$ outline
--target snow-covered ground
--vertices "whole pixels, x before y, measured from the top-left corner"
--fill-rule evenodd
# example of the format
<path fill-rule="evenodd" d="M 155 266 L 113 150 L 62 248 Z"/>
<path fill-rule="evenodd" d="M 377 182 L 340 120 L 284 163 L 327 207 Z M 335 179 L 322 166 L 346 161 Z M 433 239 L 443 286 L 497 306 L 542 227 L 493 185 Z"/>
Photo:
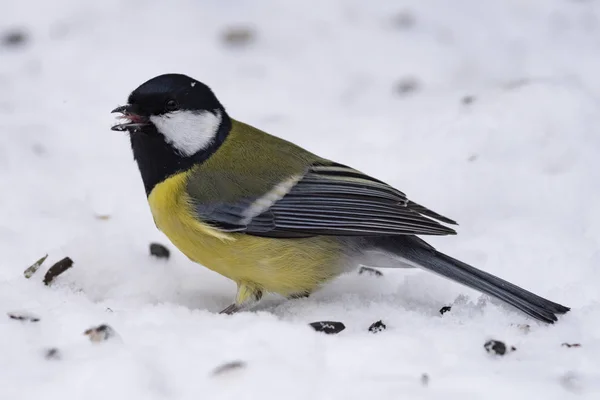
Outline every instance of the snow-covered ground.
<path fill-rule="evenodd" d="M 28 35 L 21 45 L 0 44 L 0 400 L 169 399 L 555 399 L 600 398 L 600 2 L 588 0 L 484 0 L 290 1 L 2 0 L 0 4 L 0 36 L 22 28 Z M 150 77 L 167 72 L 184 72 L 210 85 L 233 116 L 389 182 L 419 202 L 460 221 L 459 235 L 429 240 L 441 250 L 572 308 L 555 326 L 541 325 L 516 311 L 481 298 L 480 294 L 423 271 L 383 270 L 383 277 L 352 274 L 338 279 L 308 299 L 285 302 L 270 296 L 259 312 L 227 316 L 217 314 L 234 296 L 235 284 L 187 260 L 155 229 L 125 135 L 111 131 L 111 109 L 124 102 L 130 91 Z M 76 264 L 48 288 L 41 282 L 47 267 L 68 255 Z M 102 322 L 112 326 L 120 338 L 93 344 L 83 331 Z M 252 29 L 253 40 L 236 46 L 223 44 L 223 32 L 237 27 Z M 518 349 L 504 357 L 491 357 L 482 347 L 488 338 L 500 339 Z M 347 328 L 336 336 L 314 332 L 307 324 L 320 320 L 342 321 Z M 147 245 L 155 240 L 170 247 L 173 256 L 167 261 L 150 257 Z M 31 280 L 23 278 L 23 269 L 48 252 L 48 260 Z M 27 324 L 2 315 L 18 311 L 36 314 L 41 321 Z M 213 376 L 214 368 L 231 361 L 243 361 L 246 367 Z M 381 319 L 388 329 L 375 335 L 367 331 L 370 324 Z M 48 348 L 57 348 L 59 359 L 45 359 Z M 437 310 L 452 303 L 452 311 L 442 316 Z M 580 343 L 582 347 L 562 348 L 562 342 Z"/>

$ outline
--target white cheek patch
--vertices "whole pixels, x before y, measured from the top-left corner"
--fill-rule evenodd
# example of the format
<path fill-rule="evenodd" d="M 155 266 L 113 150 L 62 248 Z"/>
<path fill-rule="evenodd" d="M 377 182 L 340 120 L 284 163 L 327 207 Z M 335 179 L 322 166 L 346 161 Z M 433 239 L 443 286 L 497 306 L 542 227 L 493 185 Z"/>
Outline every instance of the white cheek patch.
<path fill-rule="evenodd" d="M 184 156 L 190 156 L 208 147 L 214 139 L 222 121 L 221 113 L 217 110 L 214 112 L 205 111 L 195 112 L 187 110 L 181 110 L 168 113 L 163 115 L 151 116 L 150 120 L 164 137 L 169 144 Z"/>

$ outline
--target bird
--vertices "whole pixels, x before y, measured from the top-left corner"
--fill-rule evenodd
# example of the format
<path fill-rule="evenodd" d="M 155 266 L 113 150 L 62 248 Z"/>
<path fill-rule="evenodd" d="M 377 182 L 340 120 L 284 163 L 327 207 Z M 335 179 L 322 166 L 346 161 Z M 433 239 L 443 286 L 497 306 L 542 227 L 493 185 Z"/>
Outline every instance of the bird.
<path fill-rule="evenodd" d="M 401 191 L 356 169 L 319 156 L 297 145 L 230 117 L 226 109 L 207 85 L 187 75 L 176 73 L 166 73 L 147 80 L 129 94 L 126 104 L 112 110 L 120 120 L 110 129 L 128 133 L 134 159 L 137 164 L 155 225 L 189 259 L 234 281 L 238 287 L 234 299 L 221 313 L 230 314 L 254 309 L 265 293 L 274 293 L 290 299 L 308 296 L 336 277 L 364 266 L 380 268 L 420 268 L 469 287 L 501 301 L 540 321 L 551 324 L 570 309 L 440 252 L 418 236 L 457 234 L 449 225 L 457 225 L 455 221 L 411 200 Z"/>

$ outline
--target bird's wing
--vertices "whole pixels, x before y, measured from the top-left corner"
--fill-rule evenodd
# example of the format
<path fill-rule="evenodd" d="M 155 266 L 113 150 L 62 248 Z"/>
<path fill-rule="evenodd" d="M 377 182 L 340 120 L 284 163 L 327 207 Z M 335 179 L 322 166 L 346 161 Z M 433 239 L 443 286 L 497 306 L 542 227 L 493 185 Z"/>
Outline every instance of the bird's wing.
<path fill-rule="evenodd" d="M 455 234 L 454 230 L 439 223 L 436 219 L 451 224 L 457 223 L 411 201 L 401 192 L 382 182 L 346 166 L 330 162 L 313 163 L 304 174 L 292 176 L 276 185 L 267 193 L 259 197 L 248 197 L 234 202 L 203 204 L 195 204 L 196 210 L 200 218 L 223 230 L 243 232 L 247 234 L 266 237 L 290 238 L 320 235 L 357 236 L 402 235 L 414 234 L 421 235 L 440 235 Z"/>

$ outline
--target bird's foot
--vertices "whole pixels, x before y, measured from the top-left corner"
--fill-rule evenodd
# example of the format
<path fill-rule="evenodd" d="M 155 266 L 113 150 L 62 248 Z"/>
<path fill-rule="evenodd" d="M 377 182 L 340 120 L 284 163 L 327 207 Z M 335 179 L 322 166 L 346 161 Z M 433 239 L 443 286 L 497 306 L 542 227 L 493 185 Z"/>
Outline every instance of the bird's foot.
<path fill-rule="evenodd" d="M 234 303 L 233 303 L 218 313 L 221 314 L 228 314 L 228 315 L 236 313 L 240 311 L 241 311 L 242 308 L 236 304 Z"/>
<path fill-rule="evenodd" d="M 263 291 L 255 286 L 246 284 L 242 284 L 238 283 L 238 288 L 236 296 L 235 302 L 221 311 L 220 314 L 232 314 L 250 309 L 258 303 L 261 299 L 263 295 Z"/>
<path fill-rule="evenodd" d="M 310 296 L 310 292 L 306 291 L 308 292 L 301 292 L 292 294 L 287 297 L 289 300 L 296 299 L 307 298 Z"/>

